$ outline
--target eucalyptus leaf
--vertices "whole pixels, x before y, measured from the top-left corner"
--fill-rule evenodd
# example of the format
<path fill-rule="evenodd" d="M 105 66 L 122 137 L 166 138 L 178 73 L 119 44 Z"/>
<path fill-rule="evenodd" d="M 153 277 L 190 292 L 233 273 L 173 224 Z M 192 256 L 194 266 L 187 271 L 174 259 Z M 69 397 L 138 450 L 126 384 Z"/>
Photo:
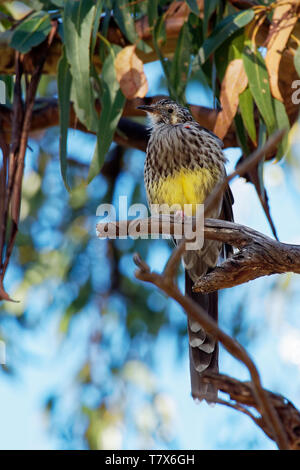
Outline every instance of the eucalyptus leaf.
<path fill-rule="evenodd" d="M 134 20 L 128 0 L 115 0 L 113 6 L 114 18 L 123 33 L 132 44 L 136 44 L 139 49 L 146 53 L 152 52 L 152 48 L 148 44 L 141 40 L 140 40 L 136 31 L 135 26 Z"/>
<path fill-rule="evenodd" d="M 158 0 L 150 0 L 152 1 L 148 1 L 147 8 L 147 13 L 149 26 L 151 27 L 155 24 L 158 17 Z"/>
<path fill-rule="evenodd" d="M 241 116 L 237 113 L 234 118 L 235 127 L 239 143 L 244 155 L 247 156 L 250 152 L 247 141 L 247 138 Z"/>
<path fill-rule="evenodd" d="M 97 115 L 94 105 L 94 98 L 90 78 L 90 71 L 91 67 L 90 56 L 90 47 L 95 11 L 95 5 L 93 0 L 82 0 L 78 1 L 66 0 L 63 17 L 64 21 L 64 33 L 66 53 L 69 64 L 72 77 L 72 87 L 73 91 L 72 96 L 74 100 L 74 107 L 77 115 L 80 120 L 88 129 L 96 132 L 97 126 Z"/>
<path fill-rule="evenodd" d="M 109 149 L 120 118 L 122 114 L 125 102 L 125 98 L 120 89 L 119 84 L 116 78 L 116 73 L 114 65 L 116 54 L 121 48 L 114 46 L 105 60 L 103 65 L 101 78 L 102 86 L 101 112 L 98 126 L 96 147 L 93 158 L 90 165 L 88 176 L 88 183 L 99 173 L 104 162 L 105 156 Z"/>
<path fill-rule="evenodd" d="M 252 49 L 250 43 L 246 43 L 246 46 L 243 52 L 243 61 L 246 73 L 248 77 L 249 85 L 250 90 L 262 117 L 267 127 L 269 135 L 273 133 L 276 127 L 276 123 L 269 84 L 269 79 L 268 74 L 263 57 L 258 50 Z"/>
<path fill-rule="evenodd" d="M 70 67 L 67 61 L 65 52 L 65 48 L 63 48 L 63 53 L 60 60 L 58 64 L 57 81 L 58 92 L 59 112 L 60 138 L 60 165 L 62 177 L 67 190 L 69 190 L 69 186 L 67 182 L 67 143 L 68 131 L 70 115 L 70 100 L 72 77 L 70 71 Z"/>
<path fill-rule="evenodd" d="M 192 12 L 197 16 L 200 14 L 199 8 L 198 7 L 197 0 L 185 0 Z"/>
<path fill-rule="evenodd" d="M 234 33 L 249 23 L 254 17 L 254 12 L 251 8 L 242 12 L 236 13 L 231 15 L 227 17 L 218 24 L 212 33 L 205 41 L 199 52 L 202 63 L 206 62 L 209 56 L 229 37 Z"/>
<path fill-rule="evenodd" d="M 99 31 L 99 27 L 104 1 L 105 0 L 97 0 L 96 2 L 95 11 L 95 15 L 93 23 L 92 33 L 91 46 L 91 56 L 93 55 L 97 39 L 97 36 Z"/>
<path fill-rule="evenodd" d="M 285 156 L 288 150 L 288 132 L 290 129 L 290 124 L 289 120 L 284 104 L 278 100 L 274 98 L 274 104 L 276 120 L 278 129 L 286 129 L 286 133 L 280 143 L 278 147 L 277 155 L 276 156 L 276 160 L 278 161 L 284 156 Z"/>
<path fill-rule="evenodd" d="M 33 14 L 23 21 L 14 29 L 10 44 L 13 49 L 15 49 L 24 54 L 29 52 L 32 48 L 38 45 L 44 41 L 47 37 L 51 30 L 51 22 L 50 17 L 48 13 L 44 11 L 40 11 Z"/>
<path fill-rule="evenodd" d="M 204 8 L 203 27 L 203 34 L 205 37 L 207 33 L 208 23 L 211 16 L 216 9 L 217 5 L 219 4 L 220 0 L 204 0 Z"/>
<path fill-rule="evenodd" d="M 299 46 L 294 56 L 294 64 L 297 72 L 300 78 L 300 46 Z"/>
<path fill-rule="evenodd" d="M 256 143 L 256 129 L 254 115 L 254 104 L 252 95 L 248 86 L 239 96 L 239 106 L 243 122 L 248 134 L 251 139 L 253 143 Z"/>
<path fill-rule="evenodd" d="M 265 192 L 264 179 L 264 170 L 265 154 L 263 158 L 259 160 L 257 168 L 257 173 L 259 184 L 260 196 L 262 197 L 263 201 L 265 201 L 266 191 Z M 264 122 L 260 121 L 258 143 L 259 147 L 263 147 L 266 142 L 267 138 L 267 130 L 266 126 Z"/>
<path fill-rule="evenodd" d="M 175 94 L 174 98 L 182 104 L 185 104 L 185 90 L 187 82 L 189 71 L 191 57 L 190 52 L 190 36 L 188 24 L 184 23 L 183 27 L 181 29 L 179 37 L 177 43 L 171 67 L 170 72 L 170 83 L 174 94 Z"/>

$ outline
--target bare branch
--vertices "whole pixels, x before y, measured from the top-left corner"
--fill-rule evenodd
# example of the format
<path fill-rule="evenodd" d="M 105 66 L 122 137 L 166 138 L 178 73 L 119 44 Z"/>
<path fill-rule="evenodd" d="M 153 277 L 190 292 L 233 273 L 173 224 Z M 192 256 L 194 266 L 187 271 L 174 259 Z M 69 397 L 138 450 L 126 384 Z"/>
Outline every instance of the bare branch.
<path fill-rule="evenodd" d="M 300 274 L 300 246 L 278 242 L 261 233 L 243 225 L 217 219 L 204 219 L 204 238 L 223 242 L 231 245 L 239 249 L 238 251 L 209 273 L 199 279 L 194 285 L 194 291 L 206 293 L 225 288 L 229 288 L 263 276 L 291 272 Z M 115 233 L 118 238 L 119 232 L 131 236 L 138 234 L 142 236 L 153 234 L 173 235 L 183 230 L 183 224 L 190 224 L 191 230 L 196 227 L 196 218 L 186 218 L 183 222 L 174 221 L 174 217 L 166 215 L 157 222 L 157 216 L 133 221 L 123 221 L 106 223 L 97 225 L 98 236 L 105 238 L 108 233 Z M 166 224 L 167 219 L 170 223 Z M 169 226 L 169 230 L 165 229 Z"/>
<path fill-rule="evenodd" d="M 210 334 L 216 337 L 232 355 L 245 364 L 249 371 L 252 381 L 253 392 L 264 420 L 272 431 L 272 435 L 277 444 L 280 449 L 288 449 L 288 442 L 286 434 L 281 422 L 272 404 L 268 399 L 267 395 L 262 387 L 258 370 L 242 345 L 232 338 L 219 328 L 217 324 L 212 318 L 208 316 L 204 309 L 197 304 L 189 297 L 182 294 L 173 280 L 154 272 L 151 272 L 147 264 L 136 253 L 134 260 L 139 269 L 135 273 L 136 277 L 141 280 L 155 285 L 161 290 L 180 304 L 188 317 L 196 321 Z"/>
<path fill-rule="evenodd" d="M 218 399 L 217 403 L 230 407 L 244 413 L 248 416 L 272 439 L 274 439 L 272 432 L 262 416 L 257 417 L 252 414 L 251 408 L 255 408 L 260 415 L 261 413 L 253 394 L 253 389 L 250 382 L 241 382 L 231 377 L 222 374 L 218 374 L 211 372 L 207 372 L 203 377 L 204 382 L 212 383 L 220 390 L 228 395 L 231 401 L 227 401 Z M 287 434 L 289 445 L 289 449 L 294 450 L 300 450 L 300 414 L 293 404 L 281 395 L 275 394 L 265 389 L 265 393 L 268 397 L 268 400 L 271 402 L 279 417 Z"/>
<path fill-rule="evenodd" d="M 124 109 L 123 116 L 119 122 L 118 127 L 122 134 L 116 132 L 114 136 L 115 142 L 126 147 L 136 148 L 145 152 L 147 143 L 149 137 L 148 131 L 144 125 L 127 119 L 129 117 L 144 117 L 144 113 L 136 108 L 143 104 L 150 104 L 161 99 L 166 95 L 158 95 L 142 99 L 139 98 L 127 101 Z M 33 113 L 30 132 L 38 132 L 44 130 L 50 127 L 59 125 L 59 109 L 57 99 L 38 99 L 35 101 L 36 107 Z M 217 117 L 218 111 L 216 110 L 191 104 L 190 107 L 194 117 L 200 125 L 212 130 Z M 3 128 L 7 143 L 11 134 L 12 118 L 12 112 L 10 108 L 4 105 L 0 105 L 0 117 L 3 121 Z M 89 132 L 84 125 L 82 125 L 76 116 L 73 106 L 71 104 L 69 127 L 87 132 Z M 238 146 L 234 129 L 232 125 L 224 139 L 224 144 L 225 148 Z M 96 105 L 97 112 L 101 113 L 101 107 L 98 101 Z"/>

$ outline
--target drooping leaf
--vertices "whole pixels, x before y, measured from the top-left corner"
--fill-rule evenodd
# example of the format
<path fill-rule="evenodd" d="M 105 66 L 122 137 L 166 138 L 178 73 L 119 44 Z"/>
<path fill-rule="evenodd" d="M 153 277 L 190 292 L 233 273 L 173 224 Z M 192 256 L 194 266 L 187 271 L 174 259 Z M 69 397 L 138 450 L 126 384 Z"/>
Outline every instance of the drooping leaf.
<path fill-rule="evenodd" d="M 137 56 L 135 52 L 136 46 L 125 46 L 117 55 L 114 64 L 116 71 L 116 77 L 120 85 L 121 90 L 126 98 L 131 99 L 138 97 L 144 98 L 148 90 L 148 83 L 144 71 L 143 63 Z"/>
<path fill-rule="evenodd" d="M 278 161 L 287 153 L 288 149 L 288 140 L 289 136 L 288 132 L 290 129 L 290 124 L 289 119 L 287 115 L 285 107 L 283 103 L 275 99 L 274 98 L 275 117 L 276 115 L 277 127 L 279 129 L 286 129 L 286 133 L 283 138 L 278 147 L 277 155 L 276 156 L 276 160 Z"/>
<path fill-rule="evenodd" d="M 268 73 L 262 56 L 259 51 L 256 50 L 249 46 L 247 42 L 243 54 L 243 60 L 246 73 L 248 77 L 250 90 L 254 99 L 267 127 L 269 135 L 273 133 L 276 127 L 276 123 L 269 84 Z"/>
<path fill-rule="evenodd" d="M 294 59 L 294 64 L 297 72 L 300 78 L 300 46 L 299 46 L 295 54 Z"/>
<path fill-rule="evenodd" d="M 60 60 L 58 64 L 57 82 L 58 90 L 59 112 L 60 134 L 60 165 L 62 177 L 67 190 L 69 190 L 69 186 L 67 182 L 67 140 L 69 123 L 70 113 L 70 101 L 71 89 L 72 77 L 70 71 L 70 67 L 67 61 L 66 57 L 65 48 L 63 48 L 63 53 Z"/>
<path fill-rule="evenodd" d="M 242 58 L 243 49 L 244 49 L 245 38 L 245 34 L 243 30 L 239 30 L 241 31 L 236 32 L 230 42 L 229 48 L 228 51 L 228 60 L 229 62 L 235 59 L 239 59 Z"/>
<path fill-rule="evenodd" d="M 185 0 L 192 12 L 197 16 L 200 14 L 199 8 L 197 2 L 197 0 Z"/>
<path fill-rule="evenodd" d="M 48 35 L 51 29 L 51 24 L 50 17 L 48 13 L 44 11 L 40 11 L 35 13 L 23 21 L 14 29 L 10 44 L 12 48 L 13 48 L 24 54 L 29 52 L 32 48 L 38 45 L 44 41 Z"/>
<path fill-rule="evenodd" d="M 7 102 L 13 103 L 14 80 L 14 77 L 10 75 L 0 75 L 0 104 L 7 104 Z"/>
<path fill-rule="evenodd" d="M 259 160 L 257 167 L 257 171 L 258 181 L 259 186 L 256 189 L 261 200 L 265 202 L 265 197 L 266 193 L 264 183 L 264 170 L 265 154 L 263 158 Z M 267 137 L 267 131 L 266 126 L 264 122 L 260 121 L 259 125 L 258 146 L 261 147 L 266 143 Z"/>
<path fill-rule="evenodd" d="M 199 51 L 201 62 L 204 63 L 213 52 L 230 36 L 235 32 L 243 27 L 249 23 L 253 19 L 254 15 L 254 11 L 251 9 L 242 12 L 236 13 L 231 15 L 227 17 L 218 24 L 215 29 L 212 33 L 205 41 L 203 45 Z"/>
<path fill-rule="evenodd" d="M 154 26 L 158 17 L 158 0 L 147 1 L 147 10 L 148 22 L 150 27 Z"/>
<path fill-rule="evenodd" d="M 58 6 L 59 7 L 63 7 L 64 0 L 30 0 L 26 3 L 34 10 L 48 10 L 52 8 L 52 9 Z"/>
<path fill-rule="evenodd" d="M 117 46 L 113 46 L 103 65 L 101 78 L 103 91 L 101 101 L 101 112 L 98 126 L 96 147 L 92 161 L 89 168 L 88 181 L 89 182 L 99 173 L 103 164 L 105 156 L 108 151 L 110 146 L 125 104 L 125 98 L 120 88 L 116 77 L 116 73 L 114 63 L 116 57 L 116 53 L 120 52 L 121 48 Z"/>
<path fill-rule="evenodd" d="M 106 38 L 111 18 L 111 14 L 112 14 L 111 10 L 109 8 L 105 8 L 104 11 L 104 15 L 101 22 L 100 23 L 100 32 L 103 37 Z M 99 48 L 99 56 L 101 63 L 103 63 L 105 59 L 106 55 L 106 46 L 104 42 L 105 41 L 100 41 Z"/>
<path fill-rule="evenodd" d="M 245 132 L 245 128 L 242 121 L 241 114 L 237 113 L 234 118 L 235 127 L 239 144 L 243 152 L 243 155 L 246 156 L 250 154 L 249 145 L 248 147 L 247 137 Z M 238 162 L 237 166 L 240 163 Z M 247 178 L 247 175 L 244 176 Z"/>
<path fill-rule="evenodd" d="M 204 0 L 204 8 L 203 27 L 203 34 L 205 37 L 207 33 L 208 23 L 211 16 L 216 9 L 217 5 L 218 5 L 220 0 Z"/>
<path fill-rule="evenodd" d="M 63 17 L 64 19 L 64 32 L 66 52 L 67 57 L 70 67 L 72 78 L 72 97 L 74 100 L 74 106 L 76 114 L 82 123 L 90 130 L 96 131 L 97 127 L 97 116 L 94 106 L 94 99 L 90 79 L 90 44 L 95 10 L 95 6 L 93 0 L 80 0 L 75 2 L 71 0 L 66 0 Z"/>
<path fill-rule="evenodd" d="M 187 82 L 190 64 L 191 57 L 190 52 L 190 35 L 188 25 L 187 23 L 184 23 L 183 27 L 181 28 L 170 70 L 170 82 L 175 99 L 185 105 L 185 99 L 184 95 Z"/>
<path fill-rule="evenodd" d="M 256 131 L 254 115 L 254 104 L 252 95 L 248 86 L 240 95 L 239 100 L 239 106 L 243 123 L 247 131 L 249 136 L 254 144 L 256 143 Z"/>
<path fill-rule="evenodd" d="M 229 63 L 221 86 L 220 101 L 222 109 L 218 114 L 214 129 L 215 134 L 222 139 L 226 134 L 232 122 L 238 108 L 239 100 L 239 96 L 245 89 L 248 83 L 248 79 L 244 69 L 244 67 L 242 59 L 235 59 Z"/>
<path fill-rule="evenodd" d="M 170 70 L 170 65 L 169 61 L 165 58 L 161 50 L 161 46 L 165 43 L 166 39 L 166 33 L 164 17 L 162 14 L 162 16 L 158 18 L 155 24 L 153 32 L 153 42 L 156 53 L 160 61 L 164 71 L 164 73 L 166 77 L 168 82 L 170 82 L 170 73 L 169 68 Z"/>
<path fill-rule="evenodd" d="M 284 50 L 291 33 L 299 17 L 295 13 L 295 7 L 300 3 L 298 1 L 284 2 L 279 2 L 274 10 L 269 33 L 270 39 L 267 47 L 267 51 L 265 59 L 270 81 L 270 87 L 273 97 L 282 102 L 283 100 L 278 83 L 278 73 L 283 50 Z"/>
<path fill-rule="evenodd" d="M 96 1 L 95 10 L 95 14 L 94 18 L 92 31 L 91 46 L 91 56 L 93 55 L 97 39 L 97 35 L 99 30 L 99 25 L 103 7 L 104 0 L 98 0 Z"/>
<path fill-rule="evenodd" d="M 139 49 L 146 53 L 152 52 L 152 48 L 147 44 L 144 41 L 140 40 L 136 31 L 134 21 L 128 0 L 114 0 L 113 6 L 114 18 L 123 33 L 132 44 L 136 44 Z"/>
<path fill-rule="evenodd" d="M 202 23 L 203 23 L 201 18 L 191 13 L 188 18 L 188 22 L 187 22 L 189 30 L 190 37 L 189 46 L 190 53 L 193 57 L 194 56 L 198 55 L 199 48 L 200 48 L 203 42 Z"/>

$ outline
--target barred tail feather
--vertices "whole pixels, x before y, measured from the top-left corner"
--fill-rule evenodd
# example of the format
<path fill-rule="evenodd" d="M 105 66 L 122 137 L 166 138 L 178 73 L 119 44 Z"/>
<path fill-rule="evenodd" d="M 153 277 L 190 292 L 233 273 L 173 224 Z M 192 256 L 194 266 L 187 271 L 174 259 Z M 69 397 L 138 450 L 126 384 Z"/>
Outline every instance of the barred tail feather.
<path fill-rule="evenodd" d="M 218 343 L 200 327 L 198 323 L 192 320 L 188 320 L 189 351 L 190 361 L 191 392 L 194 399 L 205 400 L 208 402 L 215 402 L 219 391 L 211 384 L 204 383 L 201 378 L 202 374 L 208 371 L 218 372 Z M 186 294 L 190 297 L 198 304 L 216 321 L 218 320 L 218 291 L 208 294 L 204 294 L 196 293 L 192 291 L 193 282 L 186 270 L 185 275 Z"/>

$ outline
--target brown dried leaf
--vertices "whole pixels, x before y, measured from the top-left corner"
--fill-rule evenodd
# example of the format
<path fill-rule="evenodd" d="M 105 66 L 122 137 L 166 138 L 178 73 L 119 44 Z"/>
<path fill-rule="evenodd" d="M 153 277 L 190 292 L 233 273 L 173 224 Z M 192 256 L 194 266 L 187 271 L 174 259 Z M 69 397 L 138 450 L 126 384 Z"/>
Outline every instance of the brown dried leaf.
<path fill-rule="evenodd" d="M 288 2 L 285 0 L 278 1 L 278 6 L 275 8 L 269 33 L 269 41 L 265 60 L 270 80 L 270 87 L 273 97 L 283 102 L 283 98 L 280 91 L 278 83 L 278 72 L 282 54 L 285 48 L 290 35 L 298 19 L 297 12 L 297 8 L 299 5 L 299 0 L 295 0 Z"/>
<path fill-rule="evenodd" d="M 124 95 L 128 99 L 132 99 L 137 97 L 144 98 L 148 90 L 148 83 L 144 72 L 143 63 L 137 56 L 135 52 L 136 46 L 132 44 L 131 46 L 127 46 L 118 53 L 115 60 L 115 67 L 117 79 L 120 84 L 121 89 Z"/>
<path fill-rule="evenodd" d="M 221 112 L 219 112 L 214 128 L 214 132 L 221 140 L 226 135 L 236 113 L 239 102 L 239 96 L 245 89 L 248 83 L 248 79 L 244 67 L 242 59 L 235 59 L 229 63 L 221 87 L 220 101 L 222 108 Z"/>

